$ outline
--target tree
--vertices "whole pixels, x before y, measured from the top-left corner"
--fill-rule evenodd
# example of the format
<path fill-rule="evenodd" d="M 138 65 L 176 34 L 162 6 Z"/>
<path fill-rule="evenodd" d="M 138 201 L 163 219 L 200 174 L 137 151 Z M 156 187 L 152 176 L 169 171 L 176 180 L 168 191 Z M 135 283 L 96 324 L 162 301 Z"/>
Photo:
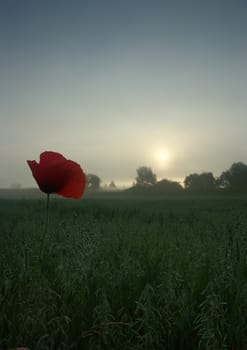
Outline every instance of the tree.
<path fill-rule="evenodd" d="M 100 188 L 100 184 L 101 180 L 97 175 L 93 174 L 87 174 L 86 177 L 86 185 L 87 189 L 94 190 L 99 190 Z"/>
<path fill-rule="evenodd" d="M 153 172 L 151 168 L 146 166 L 142 166 L 137 169 L 136 185 L 153 185 L 157 182 L 156 177 L 156 176 Z"/>
<path fill-rule="evenodd" d="M 208 192 L 212 191 L 216 189 L 216 181 L 212 173 L 208 172 L 209 173 L 196 174 L 198 173 L 191 174 L 185 178 L 184 182 L 185 188 L 186 189 L 191 191 L 200 192 Z"/>
<path fill-rule="evenodd" d="M 222 188 L 234 190 L 246 190 L 247 188 L 247 165 L 241 162 L 236 162 L 238 163 L 233 163 L 229 170 L 224 171 L 217 180 L 217 183 L 220 188 Z"/>
<path fill-rule="evenodd" d="M 116 189 L 117 187 L 114 182 L 115 181 L 111 181 L 109 185 L 109 188 L 112 189 Z"/>
<path fill-rule="evenodd" d="M 155 189 L 160 192 L 169 193 L 177 193 L 183 191 L 183 187 L 181 186 L 179 182 L 169 180 L 165 179 L 163 179 L 161 180 L 155 184 Z"/>

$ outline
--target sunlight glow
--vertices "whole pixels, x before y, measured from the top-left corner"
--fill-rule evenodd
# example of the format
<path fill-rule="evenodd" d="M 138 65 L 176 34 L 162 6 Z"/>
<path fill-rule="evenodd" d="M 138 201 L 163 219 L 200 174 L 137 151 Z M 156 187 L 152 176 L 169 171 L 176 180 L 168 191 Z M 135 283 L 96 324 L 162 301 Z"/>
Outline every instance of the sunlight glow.
<path fill-rule="evenodd" d="M 168 151 L 164 149 L 160 149 L 155 152 L 155 158 L 159 165 L 161 166 L 165 166 L 169 161 L 171 156 L 169 151 Z"/>

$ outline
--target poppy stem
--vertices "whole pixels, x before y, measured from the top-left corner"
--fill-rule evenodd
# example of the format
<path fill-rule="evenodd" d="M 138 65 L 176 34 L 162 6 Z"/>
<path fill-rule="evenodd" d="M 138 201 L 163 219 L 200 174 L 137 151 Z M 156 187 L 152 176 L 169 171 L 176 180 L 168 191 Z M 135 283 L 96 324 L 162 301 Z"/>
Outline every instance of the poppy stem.
<path fill-rule="evenodd" d="M 47 234 L 48 229 L 49 215 L 49 205 L 50 195 L 51 194 L 47 193 L 46 208 L 45 221 L 44 225 L 44 229 L 43 234 L 41 240 L 39 256 L 39 261 L 41 269 L 42 269 L 43 258 L 44 244 L 45 238 Z"/>

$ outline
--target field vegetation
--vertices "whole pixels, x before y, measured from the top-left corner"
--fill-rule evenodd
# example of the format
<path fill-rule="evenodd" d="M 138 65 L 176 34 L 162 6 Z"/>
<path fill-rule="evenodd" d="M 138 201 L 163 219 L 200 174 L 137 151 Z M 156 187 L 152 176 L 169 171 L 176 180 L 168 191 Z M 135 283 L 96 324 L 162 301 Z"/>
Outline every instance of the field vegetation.
<path fill-rule="evenodd" d="M 33 350 L 56 349 L 116 350 L 189 349 L 243 349 L 247 342 L 247 198 L 187 197 L 177 199 L 86 198 L 76 201 L 53 198 L 51 202 L 49 231 L 46 239 L 42 271 L 39 266 L 38 257 L 44 219 L 45 201 L 40 199 L 24 200 L 0 200 L 0 348 L 4 349 L 25 346 Z"/>

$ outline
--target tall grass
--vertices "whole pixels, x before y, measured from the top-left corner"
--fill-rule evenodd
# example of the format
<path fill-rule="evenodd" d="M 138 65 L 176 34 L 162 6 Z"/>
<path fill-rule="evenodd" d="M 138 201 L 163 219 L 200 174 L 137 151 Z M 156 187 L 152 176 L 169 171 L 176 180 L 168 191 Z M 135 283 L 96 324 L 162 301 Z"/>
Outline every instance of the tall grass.
<path fill-rule="evenodd" d="M 40 239 L 43 227 L 44 202 L 40 201 L 0 201 L 0 348 L 12 348 L 16 346 L 27 346 L 31 349 L 84 349 L 89 350 L 148 349 L 191 349 L 241 349 L 247 342 L 247 202 L 243 200 L 236 201 L 218 200 L 198 201 L 194 200 L 168 201 L 92 200 L 78 201 L 52 200 L 49 231 L 45 245 L 42 276 L 37 268 Z"/>

